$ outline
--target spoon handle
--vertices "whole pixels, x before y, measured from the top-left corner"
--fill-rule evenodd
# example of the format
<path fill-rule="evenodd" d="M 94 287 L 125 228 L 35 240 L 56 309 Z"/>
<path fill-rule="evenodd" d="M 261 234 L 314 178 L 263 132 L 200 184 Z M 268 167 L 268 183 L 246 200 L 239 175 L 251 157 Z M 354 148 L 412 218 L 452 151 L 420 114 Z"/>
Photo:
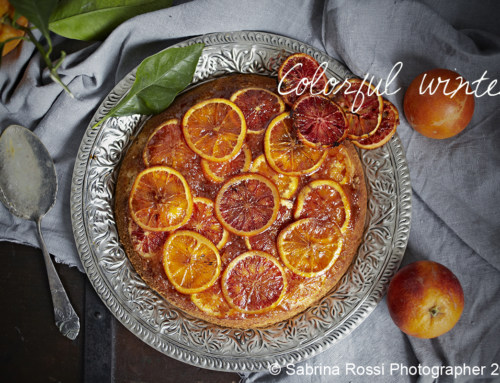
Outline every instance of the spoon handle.
<path fill-rule="evenodd" d="M 56 324 L 62 334 L 72 340 L 76 338 L 80 329 L 80 324 L 79 319 L 70 302 L 47 250 L 41 231 L 41 219 L 36 219 L 37 231 L 41 246 L 42 252 L 44 257 L 53 304 Z"/>

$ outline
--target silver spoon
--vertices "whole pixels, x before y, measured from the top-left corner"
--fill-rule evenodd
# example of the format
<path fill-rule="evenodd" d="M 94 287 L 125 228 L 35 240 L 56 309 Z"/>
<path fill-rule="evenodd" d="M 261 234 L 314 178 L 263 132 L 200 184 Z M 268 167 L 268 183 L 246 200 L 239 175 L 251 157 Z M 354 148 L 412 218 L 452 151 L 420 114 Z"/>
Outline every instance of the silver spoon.
<path fill-rule="evenodd" d="M 44 145 L 30 130 L 18 125 L 10 125 L 0 137 L 0 200 L 12 214 L 23 219 L 32 220 L 36 223 L 38 236 L 45 262 L 54 308 L 55 320 L 56 324 L 63 335 L 73 340 L 77 337 L 80 327 L 79 319 L 70 302 L 46 248 L 41 231 L 41 219 L 52 207 L 55 203 L 57 191 L 57 178 L 53 161 Z"/>

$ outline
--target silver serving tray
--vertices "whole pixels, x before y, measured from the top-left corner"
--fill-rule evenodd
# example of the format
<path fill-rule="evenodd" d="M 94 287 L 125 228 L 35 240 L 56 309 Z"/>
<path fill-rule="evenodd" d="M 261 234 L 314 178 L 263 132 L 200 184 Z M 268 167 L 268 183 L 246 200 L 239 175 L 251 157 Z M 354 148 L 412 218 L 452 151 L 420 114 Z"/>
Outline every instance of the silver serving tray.
<path fill-rule="evenodd" d="M 130 73 L 109 93 L 96 112 L 84 136 L 77 156 L 73 174 L 71 196 L 71 211 L 74 236 L 81 260 L 90 281 L 102 300 L 119 321 L 139 338 L 162 353 L 189 364 L 208 369 L 237 372 L 267 370 L 271 364 L 281 366 L 302 361 L 330 348 L 339 340 L 349 335 L 374 309 L 383 296 L 390 280 L 397 270 L 404 254 L 409 234 L 411 210 L 411 192 L 409 172 L 401 143 L 396 134 L 387 145 L 376 150 L 359 151 L 366 177 L 369 198 L 364 240 L 352 265 L 333 291 L 315 305 L 293 318 L 262 329 L 239 330 L 214 325 L 192 317 L 172 306 L 146 285 L 133 268 L 120 244 L 113 212 L 114 189 L 120 160 L 148 117 L 139 115 L 109 119 L 99 128 L 92 128 L 124 95 L 132 86 L 135 76 L 135 70 Z M 275 75 L 282 59 L 293 52 L 305 52 L 320 62 L 328 62 L 327 75 L 341 80 L 352 75 L 345 67 L 322 52 L 306 44 L 282 36 L 259 32 L 232 32 L 211 34 L 191 39 L 176 45 L 181 46 L 202 42 L 205 47 L 192 82 L 192 86 L 213 78 L 236 72 Z"/>

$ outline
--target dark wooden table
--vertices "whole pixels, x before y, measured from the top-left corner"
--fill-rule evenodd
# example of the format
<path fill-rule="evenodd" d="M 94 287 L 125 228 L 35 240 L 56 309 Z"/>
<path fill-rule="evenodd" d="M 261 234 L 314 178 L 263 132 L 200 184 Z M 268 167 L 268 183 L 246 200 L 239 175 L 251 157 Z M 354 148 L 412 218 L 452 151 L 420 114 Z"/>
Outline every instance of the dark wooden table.
<path fill-rule="evenodd" d="M 39 249 L 0 241 L 0 257 L 3 267 L 0 282 L 0 338 L 0 381 L 5 382 L 83 382 L 88 383 L 115 382 L 211 382 L 218 383 L 239 381 L 238 374 L 206 370 L 187 365 L 160 353 L 144 343 L 117 321 L 102 303 L 85 276 L 76 269 L 56 264 L 57 270 L 81 322 L 81 331 L 76 340 L 72 341 L 62 336 L 54 324 L 53 309 L 42 255 Z"/>

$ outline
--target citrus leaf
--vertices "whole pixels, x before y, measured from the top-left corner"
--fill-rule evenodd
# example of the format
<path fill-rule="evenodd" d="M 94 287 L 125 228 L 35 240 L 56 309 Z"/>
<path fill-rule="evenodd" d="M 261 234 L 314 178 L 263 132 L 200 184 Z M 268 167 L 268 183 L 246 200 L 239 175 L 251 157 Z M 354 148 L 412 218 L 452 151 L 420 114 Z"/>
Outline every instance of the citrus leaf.
<path fill-rule="evenodd" d="M 25 17 L 37 28 L 38 28 L 43 35 L 51 45 L 49 30 L 49 20 L 51 15 L 57 4 L 58 0 L 10 0 L 11 5 L 15 8 L 17 12 Z"/>
<path fill-rule="evenodd" d="M 50 18 L 49 26 L 50 30 L 64 37 L 80 40 L 102 40 L 115 28 L 120 24 L 128 19 L 140 14 L 153 11 L 171 6 L 173 0 L 61 0 L 52 14 Z"/>
<path fill-rule="evenodd" d="M 130 90 L 120 102 L 108 112 L 106 116 L 95 125 L 98 125 L 108 117 L 114 117 L 125 116 L 135 114 L 142 114 L 146 115 L 159 113 L 170 105 L 178 93 L 187 87 L 192 80 L 198 61 L 203 49 L 204 44 L 194 44 L 186 47 L 176 48 L 169 48 L 147 58 L 137 67 L 136 78 Z"/>

